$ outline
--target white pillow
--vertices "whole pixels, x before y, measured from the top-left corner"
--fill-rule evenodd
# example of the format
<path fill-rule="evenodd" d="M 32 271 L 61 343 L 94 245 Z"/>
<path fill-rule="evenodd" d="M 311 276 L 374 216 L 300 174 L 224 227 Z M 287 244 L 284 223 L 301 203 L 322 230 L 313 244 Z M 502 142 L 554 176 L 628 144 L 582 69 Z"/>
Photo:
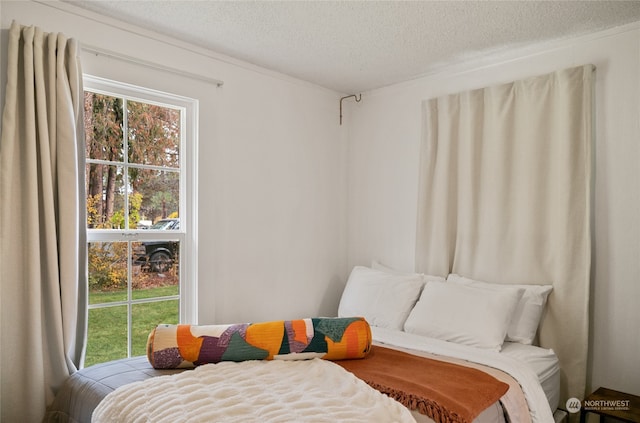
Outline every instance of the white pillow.
<path fill-rule="evenodd" d="M 440 276 L 428 275 L 421 273 L 414 273 L 404 272 L 394 269 L 383 264 L 377 260 L 373 260 L 371 266 L 372 269 L 381 271 L 395 275 L 401 275 L 405 276 L 410 275 L 415 276 L 417 275 L 422 277 L 425 282 L 434 281 L 445 282 L 446 278 Z"/>
<path fill-rule="evenodd" d="M 438 282 L 429 282 L 425 285 L 419 300 L 411 312 L 405 323 L 404 328 L 406 332 L 491 350 L 500 351 L 514 310 L 523 293 L 524 289 L 497 290 L 487 289 L 464 285 Z"/>
<path fill-rule="evenodd" d="M 352 270 L 341 298 L 338 310 L 338 317 L 345 317 L 360 316 L 365 318 L 370 325 L 397 330 L 401 330 L 408 315 L 418 299 L 424 283 L 420 275 L 396 275 L 362 266 L 356 266 Z"/>
<path fill-rule="evenodd" d="M 548 297 L 553 287 L 548 285 L 498 284 L 474 280 L 454 274 L 448 276 L 447 281 L 462 284 L 493 289 L 510 289 L 517 288 L 524 289 L 524 293 L 515 310 L 509 328 L 507 332 L 506 341 L 522 343 L 528 345 L 532 345 L 534 341 L 545 307 Z"/>

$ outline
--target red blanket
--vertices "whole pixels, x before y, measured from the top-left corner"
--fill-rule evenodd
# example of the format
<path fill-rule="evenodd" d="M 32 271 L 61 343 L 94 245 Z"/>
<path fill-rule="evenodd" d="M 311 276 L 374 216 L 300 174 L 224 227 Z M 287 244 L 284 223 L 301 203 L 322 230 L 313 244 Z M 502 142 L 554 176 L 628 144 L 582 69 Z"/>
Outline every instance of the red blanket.
<path fill-rule="evenodd" d="M 479 370 L 455 364 L 412 355 L 404 352 L 378 346 L 374 346 L 366 359 L 358 360 L 349 360 L 336 363 L 354 374 L 374 388 L 397 400 L 410 409 L 417 410 L 439 423 L 471 423 L 482 411 L 501 398 L 508 391 L 508 385 Z"/>

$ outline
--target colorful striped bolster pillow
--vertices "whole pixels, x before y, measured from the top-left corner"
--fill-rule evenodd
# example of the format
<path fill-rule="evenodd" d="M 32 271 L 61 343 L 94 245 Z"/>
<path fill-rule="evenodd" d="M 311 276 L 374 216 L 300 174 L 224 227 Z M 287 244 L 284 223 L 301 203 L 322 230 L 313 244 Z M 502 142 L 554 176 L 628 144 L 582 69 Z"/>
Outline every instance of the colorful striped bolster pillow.
<path fill-rule="evenodd" d="M 345 318 L 317 318 L 244 324 L 218 325 L 159 325 L 150 333 L 147 344 L 147 358 L 155 369 L 188 368 L 204 364 L 225 361 L 232 361 L 286 359 L 294 360 L 316 358 L 331 360 L 354 359 L 363 358 L 370 352 L 372 339 L 369 325 L 363 317 L 347 317 Z"/>

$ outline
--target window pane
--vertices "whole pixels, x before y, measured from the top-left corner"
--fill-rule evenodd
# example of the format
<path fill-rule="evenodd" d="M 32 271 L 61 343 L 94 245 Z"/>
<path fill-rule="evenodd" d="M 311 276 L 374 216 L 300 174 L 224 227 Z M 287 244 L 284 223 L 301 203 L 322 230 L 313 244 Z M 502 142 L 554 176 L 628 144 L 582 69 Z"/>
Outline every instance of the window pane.
<path fill-rule="evenodd" d="M 108 361 L 127 357 L 127 306 L 116 306 L 89 310 L 88 334 L 85 366 Z"/>
<path fill-rule="evenodd" d="M 85 111 L 84 115 L 85 135 L 87 157 L 91 159 L 124 162 L 123 133 L 123 100 L 119 98 L 109 96 L 85 91 L 84 103 Z"/>
<path fill-rule="evenodd" d="M 146 354 L 146 345 L 149 333 L 159 324 L 165 323 L 168 324 L 179 324 L 179 305 L 178 300 L 169 300 L 167 301 L 162 301 L 132 305 L 132 356 L 141 355 Z"/>
<path fill-rule="evenodd" d="M 179 295 L 179 242 L 170 240 L 164 241 L 149 241 L 132 243 L 132 250 L 133 254 L 132 261 L 133 265 L 132 278 L 132 296 L 133 300 Z"/>
<path fill-rule="evenodd" d="M 144 354 L 148 333 L 159 323 L 179 323 L 183 301 L 180 283 L 180 248 L 186 237 L 184 229 L 180 230 L 180 202 L 189 191 L 181 192 L 189 181 L 182 180 L 181 156 L 189 151 L 183 129 L 184 117 L 192 113 L 191 103 L 176 100 L 145 89 L 132 87 L 122 92 L 117 82 L 96 81 L 87 76 L 84 109 L 86 167 L 85 172 L 89 265 L 89 293 L 90 315 L 87 365 L 125 357 L 129 353 Z M 111 347 L 102 346 L 104 338 Z M 93 89 L 111 94 L 94 93 Z M 135 100 L 129 95 L 136 91 Z"/>
<path fill-rule="evenodd" d="M 132 101 L 127 101 L 128 119 L 129 163 L 152 165 L 179 168 L 180 122 L 180 114 L 178 110 L 160 106 Z"/>
<path fill-rule="evenodd" d="M 163 171 L 130 167 L 129 172 L 129 195 L 130 225 L 132 229 L 145 227 L 156 222 L 161 219 L 178 217 L 179 209 L 179 191 L 180 187 L 178 171 Z"/>
<path fill-rule="evenodd" d="M 100 164 L 86 164 L 87 227 L 91 229 L 125 229 L 124 216 L 124 196 L 123 167 Z"/>
<path fill-rule="evenodd" d="M 127 300 L 127 242 L 89 242 L 88 247 L 89 299 L 89 304 L 94 304 L 114 302 Z"/>

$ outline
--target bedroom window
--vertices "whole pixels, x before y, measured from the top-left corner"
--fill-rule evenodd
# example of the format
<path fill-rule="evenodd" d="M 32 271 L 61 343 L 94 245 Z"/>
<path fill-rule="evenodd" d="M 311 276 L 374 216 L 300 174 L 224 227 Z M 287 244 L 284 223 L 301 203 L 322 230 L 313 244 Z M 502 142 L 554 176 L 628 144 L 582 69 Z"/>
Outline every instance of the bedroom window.
<path fill-rule="evenodd" d="M 195 314 L 195 269 L 194 246 L 195 210 L 193 197 L 195 176 L 195 116 L 197 101 L 116 82 L 85 76 L 84 112 L 86 164 L 85 175 L 87 225 L 89 316 L 85 366 L 116 359 L 144 354 L 148 334 L 158 323 L 193 323 Z"/>

